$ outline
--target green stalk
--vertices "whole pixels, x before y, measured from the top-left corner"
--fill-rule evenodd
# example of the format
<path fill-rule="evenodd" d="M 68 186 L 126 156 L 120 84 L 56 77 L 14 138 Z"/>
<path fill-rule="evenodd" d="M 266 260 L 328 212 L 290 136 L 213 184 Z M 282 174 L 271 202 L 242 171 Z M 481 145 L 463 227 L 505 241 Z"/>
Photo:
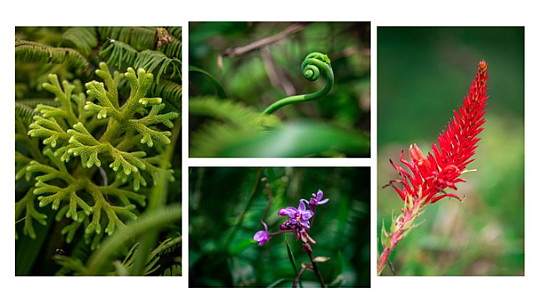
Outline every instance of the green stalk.
<path fill-rule="evenodd" d="M 135 254 L 135 256 L 132 270 L 130 275 L 143 275 L 147 261 L 148 261 L 150 252 L 154 248 L 157 241 L 158 233 L 157 231 L 148 231 L 141 236 L 140 244 Z M 146 212 L 154 211 L 165 204 L 168 188 L 168 181 L 165 176 L 160 176 L 160 179 L 150 196 Z M 176 142 L 177 142 L 181 127 L 180 125 L 181 121 L 179 118 L 172 131 L 171 140 L 170 144 L 166 149 L 161 164 L 161 168 L 164 169 L 164 165 L 166 162 L 170 162 L 173 155 Z"/>
<path fill-rule="evenodd" d="M 315 81 L 319 78 L 321 71 L 325 74 L 327 79 L 326 84 L 323 89 L 313 93 L 302 95 L 297 95 L 284 98 L 277 101 L 264 110 L 263 114 L 267 115 L 271 114 L 282 107 L 291 104 L 314 100 L 322 97 L 328 94 L 334 83 L 334 76 L 328 56 L 324 54 L 316 52 L 314 52 L 307 55 L 301 66 L 304 77 L 310 81 Z"/>

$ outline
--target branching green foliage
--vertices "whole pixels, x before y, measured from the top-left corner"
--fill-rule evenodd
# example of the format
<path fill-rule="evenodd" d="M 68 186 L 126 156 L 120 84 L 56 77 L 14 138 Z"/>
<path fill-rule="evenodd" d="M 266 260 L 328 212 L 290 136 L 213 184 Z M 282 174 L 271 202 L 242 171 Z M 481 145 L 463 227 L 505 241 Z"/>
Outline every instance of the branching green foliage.
<path fill-rule="evenodd" d="M 136 73 L 131 67 L 124 75 L 116 72 L 112 75 L 105 63 L 101 63 L 100 69 L 95 72 L 104 82 L 93 81 L 86 84 L 87 94 L 73 92 L 74 85 L 66 81 L 60 82 L 56 75 L 49 75 L 49 83 L 44 84 L 44 88 L 55 95 L 55 101 L 59 102 L 60 106 L 37 105 L 36 111 L 40 114 L 35 116 L 28 133 L 32 137 L 39 138 L 45 146 L 44 153 L 48 163 L 31 161 L 26 168 L 27 173 L 35 174 L 35 188 L 27 193 L 36 194 L 40 207 L 51 205 L 54 210 L 75 222 L 64 229 L 68 241 L 72 240 L 75 232 L 81 222 L 89 222 L 85 229 L 84 234 L 101 234 L 103 231 L 111 235 L 117 227 L 123 227 L 126 220 L 136 218 L 135 204 L 145 206 L 145 196 L 137 193 L 141 186 L 147 186 L 150 176 L 153 182 L 160 175 L 173 179 L 169 170 L 159 168 L 157 163 L 161 147 L 170 143 L 170 131 L 160 130 L 159 127 L 173 128 L 173 119 L 179 117 L 177 112 L 160 113 L 164 107 L 160 98 L 151 98 L 145 97 L 153 81 L 153 75 L 140 68 Z M 100 184 L 90 179 L 92 173 L 104 168 L 111 169 L 110 184 Z M 131 92 L 128 99 L 120 103 L 117 87 L 123 77 L 128 80 Z M 76 156 L 80 166 L 74 172 L 68 169 L 77 164 L 68 164 Z M 35 214 L 32 210 L 27 208 L 27 218 Z M 105 119 L 109 121 L 101 128 L 101 119 Z"/>
<path fill-rule="evenodd" d="M 17 249 L 17 275 L 85 275 L 91 253 L 99 248 L 120 229 L 125 229 L 139 218 L 156 210 L 167 209 L 180 198 L 180 168 L 179 149 L 174 149 L 180 134 L 181 78 L 181 28 L 171 27 L 25 27 L 16 29 L 16 81 L 15 128 L 16 224 L 17 248 L 35 247 L 31 261 L 18 262 L 25 252 Z M 112 253 L 124 262 L 108 260 L 103 265 L 107 270 L 98 274 L 151 274 L 176 273 L 180 266 L 180 250 L 172 251 L 178 258 L 159 260 L 160 254 L 151 255 L 166 246 L 181 229 L 175 224 L 155 227 L 163 230 L 160 236 L 157 230 L 140 232 L 137 240 L 129 240 L 120 251 Z M 46 254 L 45 248 L 61 248 L 58 259 L 48 259 L 37 268 L 47 269 L 41 273 L 35 272 L 37 257 Z M 178 220 L 180 212 L 168 219 Z M 176 182 L 168 190 L 168 182 Z M 158 201 L 152 194 L 158 194 Z"/>

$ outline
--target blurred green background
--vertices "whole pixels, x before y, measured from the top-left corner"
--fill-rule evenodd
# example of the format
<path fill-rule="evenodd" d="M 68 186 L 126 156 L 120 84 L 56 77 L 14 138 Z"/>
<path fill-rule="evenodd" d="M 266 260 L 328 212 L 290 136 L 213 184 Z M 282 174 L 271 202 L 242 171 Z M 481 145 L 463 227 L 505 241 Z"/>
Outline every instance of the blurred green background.
<path fill-rule="evenodd" d="M 191 108 L 192 100 L 210 98 L 222 102 L 230 102 L 241 105 L 259 113 L 276 101 L 290 95 L 297 95 L 314 92 L 323 88 L 325 84 L 324 75 L 314 83 L 304 79 L 301 69 L 301 64 L 306 55 L 312 52 L 326 53 L 330 58 L 335 77 L 334 87 L 328 95 L 318 100 L 285 106 L 275 113 L 285 124 L 280 127 L 282 138 L 289 138 L 288 134 L 302 136 L 317 143 L 316 148 L 304 150 L 305 143 L 297 143 L 277 156 L 369 156 L 370 116 L 370 22 L 340 22 L 289 23 L 283 22 L 192 22 L 189 26 L 189 65 L 196 70 L 190 69 L 189 94 Z M 193 139 L 214 119 L 223 127 L 224 122 L 221 116 L 207 111 L 194 111 L 190 108 L 190 135 Z M 225 152 L 223 144 L 218 150 L 213 150 L 214 156 L 270 156 L 255 149 L 246 152 Z M 277 42 L 272 42 L 243 54 L 236 52 L 237 48 L 254 45 L 261 40 L 280 37 Z M 315 136 L 315 124 L 325 125 L 330 137 Z M 200 153 L 190 146 L 190 156 L 207 156 L 206 150 Z M 284 142 L 255 140 L 256 143 L 270 144 L 275 147 Z M 225 108 L 212 108 L 221 112 Z M 241 122 L 234 120 L 233 125 Z M 287 29 L 294 32 L 287 34 Z M 212 146 L 205 143 L 205 147 Z"/>
<path fill-rule="evenodd" d="M 401 149 L 407 153 L 410 144 L 417 143 L 424 152 L 428 152 L 431 146 L 453 115 L 453 111 L 461 104 L 476 74 L 479 60 L 487 60 L 489 74 L 487 119 L 476 154 L 476 159 L 468 168 L 479 170 L 462 175 L 469 182 L 458 184 L 460 191 L 453 191 L 465 200 L 461 203 L 454 199 L 445 198 L 435 204 L 430 205 L 420 218 L 423 222 L 398 244 L 391 258 L 398 275 L 524 275 L 524 27 L 378 27 L 378 233 L 383 220 L 388 228 L 393 214 L 399 213 L 403 203 L 392 188 L 380 188 L 398 175 L 388 162 L 389 158 L 397 162 Z M 383 275 L 392 275 L 387 267 Z"/>
<path fill-rule="evenodd" d="M 270 232 L 278 231 L 280 226 L 288 217 L 278 215 L 276 211 L 289 206 L 297 206 L 301 198 L 309 199 L 319 189 L 323 190 L 325 198 L 331 198 L 327 204 L 318 206 L 310 234 L 317 244 L 313 245 L 313 255 L 331 257 L 329 261 L 318 265 L 326 283 L 333 287 L 370 287 L 370 168 L 339 168 L 216 168 L 190 168 L 190 182 L 189 281 L 190 287 L 290 287 L 296 275 L 288 257 L 285 240 L 289 242 L 297 262 L 308 262 L 309 258 L 292 234 L 273 235 L 265 245 L 259 247 L 252 239 L 254 234 L 262 229 L 261 220 L 267 222 Z M 307 270 L 302 277 L 302 287 L 319 287 L 318 282 L 314 273 Z"/>

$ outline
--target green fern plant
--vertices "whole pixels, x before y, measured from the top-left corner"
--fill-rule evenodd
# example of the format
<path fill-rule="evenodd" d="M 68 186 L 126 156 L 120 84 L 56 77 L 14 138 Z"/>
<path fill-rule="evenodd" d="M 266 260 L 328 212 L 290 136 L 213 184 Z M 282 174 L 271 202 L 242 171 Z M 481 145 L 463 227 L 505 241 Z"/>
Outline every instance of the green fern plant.
<path fill-rule="evenodd" d="M 179 202 L 177 183 L 180 174 L 177 156 L 174 151 L 180 132 L 180 99 L 182 92 L 180 68 L 181 58 L 181 29 L 172 27 L 81 27 L 77 28 L 25 28 L 16 30 L 16 83 L 17 88 L 15 110 L 16 145 L 15 160 L 16 196 L 15 211 L 17 246 L 16 275 L 32 273 L 30 264 L 38 262 L 37 250 L 44 250 L 52 246 L 73 252 L 57 258 L 55 267 L 47 260 L 46 271 L 59 275 L 86 274 L 82 269 L 87 268 L 91 251 L 98 250 L 104 242 L 119 230 L 128 230 L 138 219 L 152 211 L 171 208 L 166 202 Z M 168 238 L 160 239 L 155 230 L 139 233 L 138 246 L 132 247 L 130 256 L 122 249 L 118 255 L 134 265 L 128 274 L 147 275 L 154 272 L 140 271 L 140 261 L 154 264 L 149 268 L 155 271 L 160 267 L 180 268 L 180 262 L 161 262 L 150 253 L 167 243 Z M 111 59 L 102 50 L 113 39 L 133 49 L 137 52 L 133 60 L 122 57 Z M 168 222 L 157 227 L 166 230 L 168 235 L 176 235 L 181 229 Z M 24 260 L 31 260 L 27 265 L 21 261 L 23 249 L 35 245 L 33 257 L 24 256 Z M 123 275 L 124 271 L 111 271 L 105 270 L 91 275 Z M 174 182 L 173 192 L 167 192 L 167 182 Z M 167 220 L 178 221 L 180 212 Z"/>

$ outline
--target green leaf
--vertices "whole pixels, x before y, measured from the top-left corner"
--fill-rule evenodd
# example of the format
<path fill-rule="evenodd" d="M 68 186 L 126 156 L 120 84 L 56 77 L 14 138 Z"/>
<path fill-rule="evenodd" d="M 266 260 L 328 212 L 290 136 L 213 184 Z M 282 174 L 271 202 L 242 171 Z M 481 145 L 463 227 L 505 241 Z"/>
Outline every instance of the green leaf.
<path fill-rule="evenodd" d="M 215 86 L 216 90 L 216 94 L 218 97 L 223 99 L 227 98 L 226 92 L 225 91 L 222 85 L 214 76 L 202 69 L 198 67 L 190 65 L 189 68 L 189 72 L 196 72 L 201 74 L 207 77 L 211 83 Z"/>
<path fill-rule="evenodd" d="M 239 141 L 224 148 L 217 155 L 224 157 L 291 157 L 314 156 L 321 156 L 325 153 L 344 152 L 354 156 L 367 156 L 369 153 L 369 147 L 370 143 L 369 138 L 361 133 L 347 130 L 319 123 L 304 121 L 295 121 L 274 129 L 261 132 L 250 137 Z"/>

